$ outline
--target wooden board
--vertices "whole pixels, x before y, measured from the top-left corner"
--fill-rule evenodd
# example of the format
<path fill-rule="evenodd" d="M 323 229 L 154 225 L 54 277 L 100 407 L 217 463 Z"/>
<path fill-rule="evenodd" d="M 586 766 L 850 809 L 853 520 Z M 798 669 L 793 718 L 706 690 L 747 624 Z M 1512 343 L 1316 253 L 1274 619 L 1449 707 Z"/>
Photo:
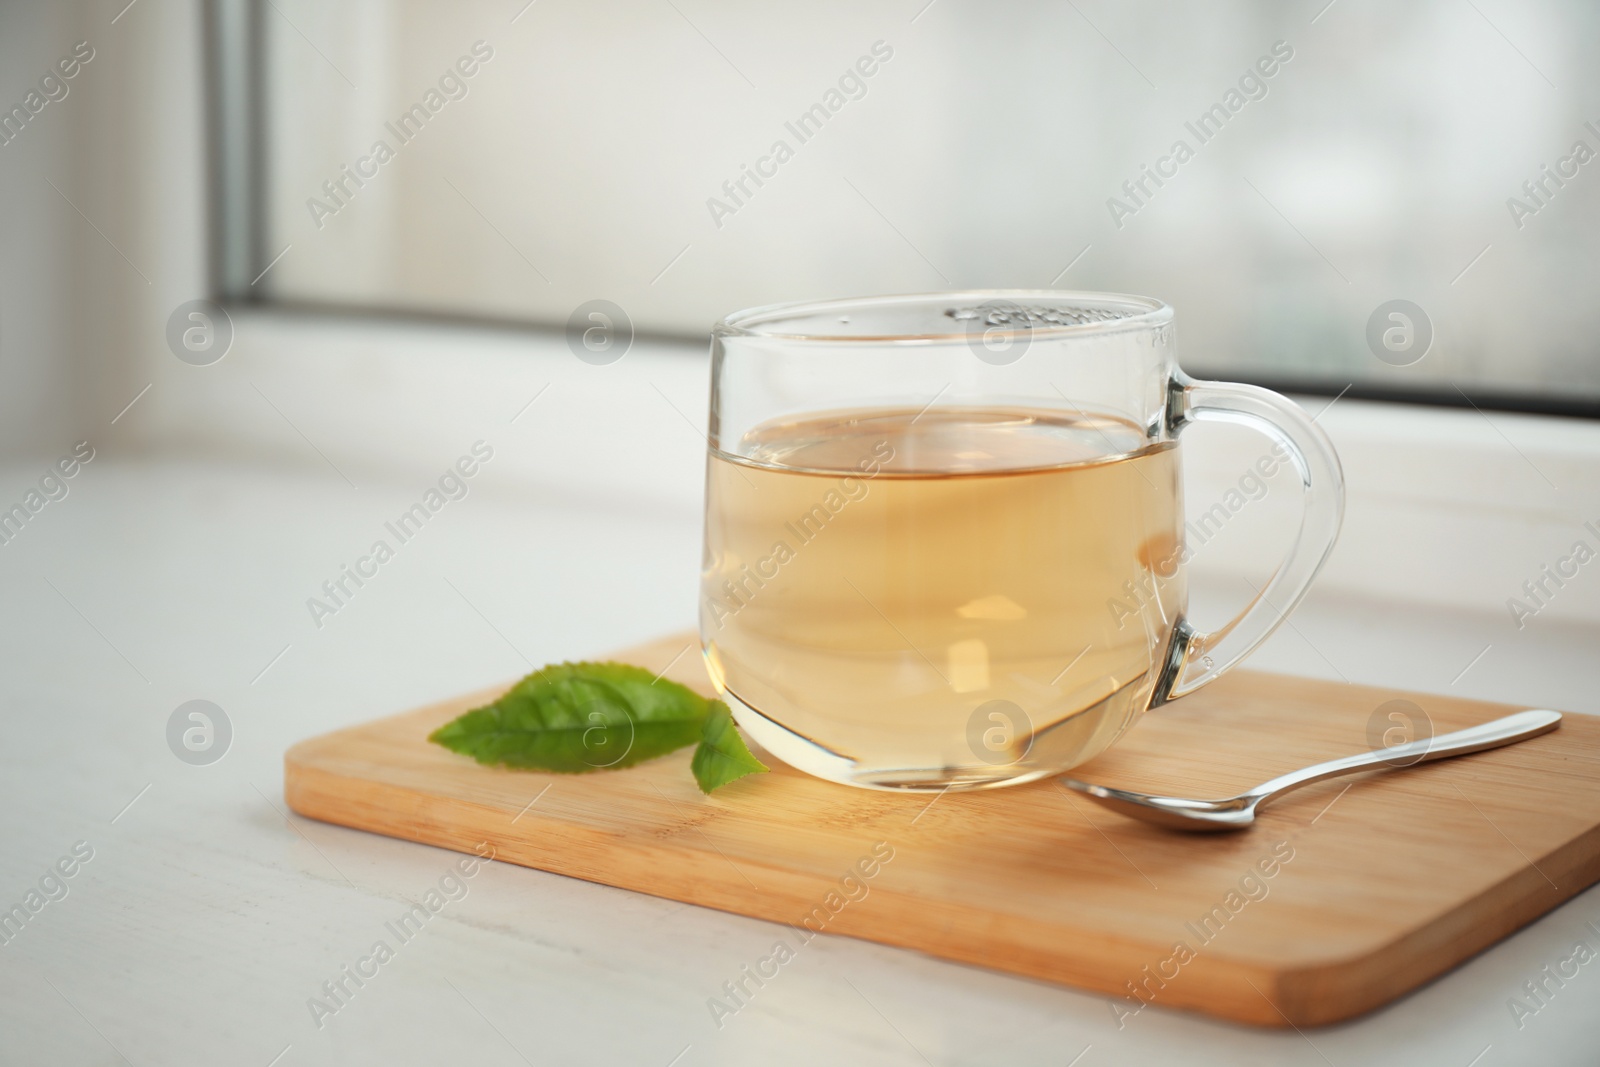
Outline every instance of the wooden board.
<path fill-rule="evenodd" d="M 562 776 L 482 767 L 424 740 L 434 727 L 498 694 L 490 690 L 300 743 L 286 753 L 286 799 L 294 811 L 315 818 L 465 852 L 487 843 L 501 860 L 791 925 L 781 933 L 793 946 L 815 931 L 848 935 L 1104 993 L 1118 1017 L 1153 1003 L 1265 1026 L 1326 1024 L 1371 1010 L 1432 979 L 1600 879 L 1600 719 L 1569 714 L 1558 731 L 1509 748 L 1309 787 L 1265 809 L 1255 829 L 1239 834 L 1182 836 L 1127 820 L 1046 782 L 980 793 L 896 794 L 826 784 L 767 758 L 774 773 L 746 778 L 706 798 L 689 775 L 689 749 L 624 771 Z M 1381 703 L 1404 695 L 1422 708 L 1440 733 L 1514 711 L 1501 705 L 1240 671 L 1146 717 L 1111 751 L 1075 772 L 1085 779 L 1146 791 L 1223 797 L 1302 764 L 1366 749 L 1369 720 Z M 692 635 L 682 634 L 611 656 L 658 671 L 711 693 Z"/>

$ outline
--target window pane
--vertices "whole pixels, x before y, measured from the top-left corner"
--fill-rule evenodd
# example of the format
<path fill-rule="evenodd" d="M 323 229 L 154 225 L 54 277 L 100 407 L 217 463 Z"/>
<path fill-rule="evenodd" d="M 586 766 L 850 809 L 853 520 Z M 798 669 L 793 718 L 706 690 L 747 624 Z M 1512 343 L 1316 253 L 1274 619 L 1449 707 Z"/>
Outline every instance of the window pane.
<path fill-rule="evenodd" d="M 795 299 L 964 287 L 1061 287 L 1143 292 L 1175 304 L 1185 363 L 1209 374 L 1454 390 L 1457 386 L 1600 399 L 1596 235 L 1600 212 L 1600 119 L 1579 105 L 1600 99 L 1600 68 L 1585 52 L 1600 35 L 1600 9 L 1581 0 L 1373 3 L 1180 2 L 1041 4 L 757 4 L 715 0 L 641 0 L 595 5 L 276 0 L 262 12 L 268 113 L 265 259 L 290 249 L 254 289 L 281 300 L 562 323 L 581 302 L 603 297 L 624 307 L 638 330 L 702 336 L 717 317 L 745 306 Z"/>

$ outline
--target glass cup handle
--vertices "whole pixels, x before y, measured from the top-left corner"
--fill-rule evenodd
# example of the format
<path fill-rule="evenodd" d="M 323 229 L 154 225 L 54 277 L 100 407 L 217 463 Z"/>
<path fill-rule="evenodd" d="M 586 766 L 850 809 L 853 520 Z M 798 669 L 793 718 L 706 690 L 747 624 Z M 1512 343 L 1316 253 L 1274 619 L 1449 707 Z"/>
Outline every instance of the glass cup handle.
<path fill-rule="evenodd" d="M 1238 663 L 1268 637 L 1301 600 L 1334 546 L 1341 525 L 1344 503 L 1343 475 L 1338 457 L 1325 433 L 1294 403 L 1276 392 L 1250 385 L 1191 380 L 1178 373 L 1170 385 L 1167 418 L 1174 433 L 1197 421 L 1229 422 L 1255 429 L 1280 446 L 1300 475 L 1304 490 L 1304 507 L 1299 529 L 1285 559 L 1246 609 L 1219 630 L 1201 634 L 1180 618 L 1150 703 L 1152 708 L 1194 692 Z"/>

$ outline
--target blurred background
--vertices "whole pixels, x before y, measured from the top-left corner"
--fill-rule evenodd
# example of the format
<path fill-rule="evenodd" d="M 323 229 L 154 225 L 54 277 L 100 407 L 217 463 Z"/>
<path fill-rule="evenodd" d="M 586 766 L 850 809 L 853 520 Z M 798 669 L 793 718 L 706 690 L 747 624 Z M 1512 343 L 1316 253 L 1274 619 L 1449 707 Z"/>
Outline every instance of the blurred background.
<path fill-rule="evenodd" d="M 12 213 L 4 260 L 8 366 L 70 407 L 81 390 L 31 337 L 42 329 L 63 351 L 105 349 L 91 322 L 75 346 L 63 320 L 167 310 L 189 295 L 294 313 L 330 311 L 561 328 L 578 304 L 600 297 L 620 305 L 639 334 L 700 341 L 723 313 L 773 301 L 973 286 L 1089 288 L 1155 294 L 1177 307 L 1186 362 L 1196 371 L 1318 392 L 1591 413 L 1600 399 L 1594 231 L 1600 197 L 1586 161 L 1600 148 L 1600 73 L 1584 52 L 1600 30 L 1600 10 L 1579 1 L 1294 4 L 1253 0 L 1212 4 L 835 4 L 804 8 L 649 1 L 613 4 L 240 0 L 134 5 L 6 4 L 1 178 Z M 1365 334 L 1374 308 L 1397 298 L 1424 308 L 1433 334 L 1425 359 L 1400 367 L 1374 359 Z M 94 56 L 34 115 L 25 100 L 80 40 Z M 6 404 L 33 409 L 41 397 L 11 388 Z M 26 420 L 7 418 L 11 440 L 27 440 Z"/>
<path fill-rule="evenodd" d="M 541 4 L 312 3 L 223 4 L 218 35 L 250 63 L 250 77 L 217 79 L 224 128 L 256 129 L 223 163 L 236 199 L 223 219 L 224 293 L 281 304 L 412 312 L 560 324 L 579 302 L 602 295 L 626 308 L 638 330 L 701 339 L 713 321 L 736 308 L 800 298 L 961 287 L 1068 287 L 1157 294 L 1177 307 L 1188 362 L 1213 374 L 1363 390 L 1524 394 L 1531 402 L 1600 399 L 1594 230 L 1600 191 L 1576 158 L 1547 180 L 1580 141 L 1595 153 L 1600 77 L 1585 44 L 1600 37 L 1600 8 L 1574 0 L 1476 6 L 1456 0 L 1316 11 L 1285 2 L 931 5 L 906 17 L 905 5 Z M 1370 311 L 1391 297 L 1416 301 L 1437 324 L 1436 350 L 1408 369 L 1373 361 L 1363 333 Z M 390 131 L 478 41 L 486 59 L 409 144 Z M 364 187 L 347 181 L 348 211 L 322 189 L 380 140 L 397 152 Z M 794 154 L 729 192 L 781 140 Z M 825 130 L 796 123 L 817 102 L 829 106 Z M 1195 155 L 1162 164 L 1181 140 Z M 252 287 L 258 272 L 285 248 L 282 262 Z"/>
<path fill-rule="evenodd" d="M 640 330 L 696 338 L 732 309 L 791 299 L 960 287 L 1062 287 L 1153 293 L 1176 305 L 1188 363 L 1216 375 L 1377 390 L 1525 394 L 1531 400 L 1600 400 L 1594 234 L 1600 187 L 1576 160 L 1532 196 L 1521 186 L 1600 137 L 1586 125 L 1600 82 L 1585 45 L 1600 36 L 1600 9 L 1576 0 L 1477 6 L 1455 0 L 1308 12 L 1285 2 L 933 5 L 917 13 L 879 5 L 541 5 L 273 2 L 253 10 L 256 77 L 233 88 L 261 120 L 258 140 L 241 147 L 238 214 L 224 218 L 228 293 L 282 304 L 416 312 L 560 324 L 579 302 L 600 295 L 620 303 Z M 1369 312 L 1392 297 L 1425 307 L 1437 327 L 1436 349 L 1409 369 L 1374 361 L 1363 334 Z M 495 53 L 409 144 L 390 130 L 478 40 Z M 306 206 L 377 140 L 398 152 L 334 217 Z M 795 155 L 728 193 L 781 140 Z M 795 122 L 832 91 L 825 130 Z M 1143 176 L 1183 141 L 1195 156 L 1160 164 L 1167 178 Z M 249 292 L 256 273 L 287 247 L 281 262 Z M 864 55 L 876 73 L 862 78 L 853 66 Z"/>

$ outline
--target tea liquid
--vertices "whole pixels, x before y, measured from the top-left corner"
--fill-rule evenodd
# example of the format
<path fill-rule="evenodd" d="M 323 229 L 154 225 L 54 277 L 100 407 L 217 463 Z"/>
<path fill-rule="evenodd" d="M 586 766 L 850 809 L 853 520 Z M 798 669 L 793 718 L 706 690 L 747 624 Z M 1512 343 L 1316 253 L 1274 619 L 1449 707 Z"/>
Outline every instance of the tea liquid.
<path fill-rule="evenodd" d="M 715 450 L 710 458 L 700 623 L 712 676 L 758 741 L 784 760 L 828 777 L 887 787 L 933 788 L 990 784 L 1055 773 L 1099 753 L 1142 711 L 1187 598 L 1179 554 L 1183 508 L 1175 443 L 1150 443 L 1140 426 L 1108 415 L 997 407 L 848 411 L 766 424 L 748 433 L 734 454 Z"/>

